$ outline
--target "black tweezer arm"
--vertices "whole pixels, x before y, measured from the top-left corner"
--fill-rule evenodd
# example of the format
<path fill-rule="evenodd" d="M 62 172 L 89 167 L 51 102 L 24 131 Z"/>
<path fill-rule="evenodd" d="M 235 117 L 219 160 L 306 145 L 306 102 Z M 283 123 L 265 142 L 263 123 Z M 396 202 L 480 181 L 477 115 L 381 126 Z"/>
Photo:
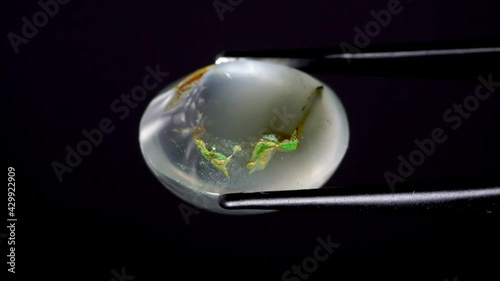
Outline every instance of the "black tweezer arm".
<path fill-rule="evenodd" d="M 267 192 L 226 194 L 219 197 L 219 205 L 226 209 L 291 210 L 295 209 L 324 210 L 361 213 L 405 213 L 409 212 L 418 214 L 429 213 L 434 214 L 438 213 L 463 214 L 500 214 L 500 186 L 484 188 L 410 192 L 370 192 L 371 188 L 376 190 L 379 186 L 361 189 L 357 188 L 333 188 L 313 190 L 279 191 Z"/>
<path fill-rule="evenodd" d="M 500 39 L 490 39 L 486 40 L 441 42 L 429 42 L 405 44 L 379 45 L 372 45 L 356 47 L 354 43 L 350 43 L 348 48 L 346 43 L 332 48 L 290 49 L 276 50 L 228 50 L 218 56 L 216 63 L 222 63 L 234 59 L 245 58 L 276 62 L 297 68 L 309 73 L 327 73 L 331 74 L 381 76 L 405 78 L 467 80 L 474 80 L 480 75 L 497 75 L 500 69 Z"/>

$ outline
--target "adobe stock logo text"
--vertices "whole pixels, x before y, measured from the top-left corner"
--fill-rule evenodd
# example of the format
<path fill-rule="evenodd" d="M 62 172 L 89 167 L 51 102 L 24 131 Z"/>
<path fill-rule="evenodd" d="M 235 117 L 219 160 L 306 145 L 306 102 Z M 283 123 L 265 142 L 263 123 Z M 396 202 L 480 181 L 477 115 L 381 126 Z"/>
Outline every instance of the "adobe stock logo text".
<path fill-rule="evenodd" d="M 92 153 L 93 149 L 101 144 L 104 138 L 104 135 L 109 134 L 114 131 L 116 127 L 111 118 L 106 117 L 101 119 L 97 128 L 88 130 L 84 129 L 81 131 L 84 138 L 76 144 L 76 149 L 69 145 L 65 146 L 66 154 L 63 163 L 56 161 L 51 162 L 51 166 L 59 182 L 63 182 L 63 175 L 67 173 L 72 173 L 74 169 L 82 163 L 84 157 L 88 156 Z M 142 102 L 146 99 L 148 92 L 157 88 L 163 80 L 170 73 L 161 72 L 159 63 L 154 69 L 148 65 L 145 69 L 148 74 L 143 77 L 142 84 L 132 88 L 130 95 L 122 93 L 119 98 L 115 99 L 110 106 L 111 111 L 118 116 L 118 119 L 122 121 L 128 117 L 132 109 L 134 109 L 138 106 L 138 102 Z"/>

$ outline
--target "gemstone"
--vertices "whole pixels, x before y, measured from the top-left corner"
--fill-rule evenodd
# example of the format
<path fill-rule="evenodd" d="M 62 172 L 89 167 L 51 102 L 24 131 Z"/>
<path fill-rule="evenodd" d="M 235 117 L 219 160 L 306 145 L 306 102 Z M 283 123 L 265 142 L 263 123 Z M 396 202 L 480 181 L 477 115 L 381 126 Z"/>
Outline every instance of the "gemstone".
<path fill-rule="evenodd" d="M 164 186 L 180 198 L 197 207 L 220 213 L 246 213 L 242 211 L 227 211 L 218 206 L 218 195 L 230 193 L 303 189 L 313 189 L 322 187 L 338 167 L 347 150 L 349 135 L 347 116 L 339 99 L 329 86 L 306 73 L 287 66 L 259 61 L 241 59 L 235 61 L 204 67 L 183 78 L 162 90 L 149 104 L 141 119 L 139 139 L 142 153 L 148 166 Z"/>

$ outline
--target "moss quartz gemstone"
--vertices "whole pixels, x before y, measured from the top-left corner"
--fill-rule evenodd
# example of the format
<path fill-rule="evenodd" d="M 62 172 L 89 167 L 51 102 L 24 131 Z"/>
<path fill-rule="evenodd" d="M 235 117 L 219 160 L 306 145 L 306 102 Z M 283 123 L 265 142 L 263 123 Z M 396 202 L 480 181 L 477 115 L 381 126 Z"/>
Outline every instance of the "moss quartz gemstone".
<path fill-rule="evenodd" d="M 348 121 L 343 106 L 333 90 L 320 81 L 305 73 L 290 67 L 271 63 L 249 60 L 237 60 L 200 69 L 174 83 L 163 90 L 151 101 L 140 122 L 140 146 L 147 165 L 161 182 L 175 195 L 197 207 L 220 213 L 230 213 L 218 206 L 218 195 L 227 193 L 320 188 L 332 175 L 340 163 L 347 149 L 349 137 Z M 235 215 L 245 211 L 229 211 Z"/>

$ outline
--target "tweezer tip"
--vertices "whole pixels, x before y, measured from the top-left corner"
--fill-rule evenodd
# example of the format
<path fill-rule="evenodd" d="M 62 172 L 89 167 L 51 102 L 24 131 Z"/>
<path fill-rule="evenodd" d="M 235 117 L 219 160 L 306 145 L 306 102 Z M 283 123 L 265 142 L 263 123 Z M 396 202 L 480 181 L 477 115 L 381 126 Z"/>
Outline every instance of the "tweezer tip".
<path fill-rule="evenodd" d="M 220 195 L 218 199 L 219 205 L 221 207 L 224 209 L 232 209 L 233 205 L 234 207 L 234 202 L 227 202 L 226 199 L 226 195 Z"/>

